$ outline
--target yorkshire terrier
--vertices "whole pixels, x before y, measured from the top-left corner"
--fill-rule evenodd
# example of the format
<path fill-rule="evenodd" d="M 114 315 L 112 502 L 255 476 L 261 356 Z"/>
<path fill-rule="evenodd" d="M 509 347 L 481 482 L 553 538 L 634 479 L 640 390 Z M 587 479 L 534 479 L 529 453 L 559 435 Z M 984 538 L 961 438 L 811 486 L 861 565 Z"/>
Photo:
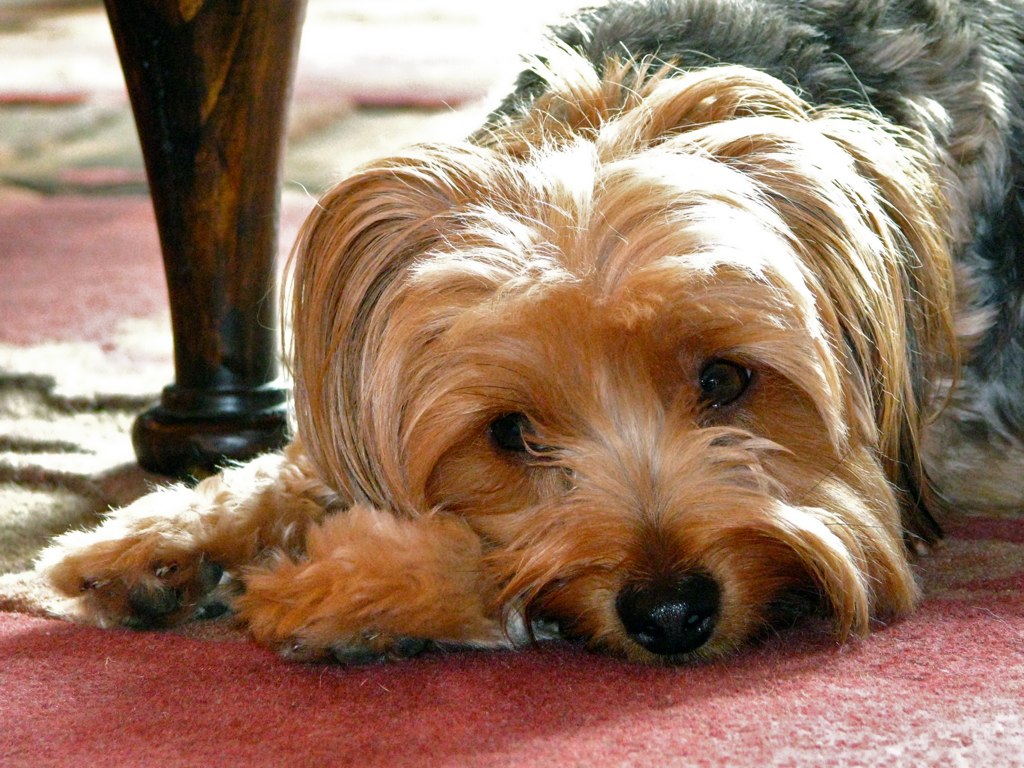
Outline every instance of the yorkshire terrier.
<path fill-rule="evenodd" d="M 592 7 L 559 26 L 484 126 L 465 143 L 423 145 L 365 167 L 329 191 L 304 226 L 290 265 L 296 434 L 291 446 L 198 483 L 149 494 L 91 530 L 63 534 L 41 556 L 39 566 L 86 620 L 103 626 L 164 627 L 231 609 L 257 639 L 291 658 L 354 661 L 408 656 L 431 644 L 504 648 L 556 633 L 641 662 L 674 662 L 720 657 L 804 609 L 824 611 L 842 639 L 911 610 L 918 596 L 911 559 L 942 535 L 932 513 L 945 508 L 1021 508 L 1024 501 L 1024 333 L 1024 258 L 1024 5 L 1016 0 L 653 0 Z"/>

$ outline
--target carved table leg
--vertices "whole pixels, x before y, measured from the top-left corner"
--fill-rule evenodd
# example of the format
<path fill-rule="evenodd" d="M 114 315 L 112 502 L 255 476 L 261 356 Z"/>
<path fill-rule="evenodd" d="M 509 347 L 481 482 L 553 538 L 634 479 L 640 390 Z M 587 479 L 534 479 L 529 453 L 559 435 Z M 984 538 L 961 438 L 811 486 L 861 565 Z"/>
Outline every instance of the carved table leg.
<path fill-rule="evenodd" d="M 132 434 L 138 461 L 149 470 L 180 476 L 209 472 L 226 459 L 241 460 L 282 445 L 286 438 L 286 391 L 279 380 L 275 261 L 277 248 L 281 164 L 286 114 L 306 0 L 105 0 L 141 141 L 158 228 L 170 298 L 175 360 L 175 382 L 164 389 L 160 404 L 138 418 Z"/>

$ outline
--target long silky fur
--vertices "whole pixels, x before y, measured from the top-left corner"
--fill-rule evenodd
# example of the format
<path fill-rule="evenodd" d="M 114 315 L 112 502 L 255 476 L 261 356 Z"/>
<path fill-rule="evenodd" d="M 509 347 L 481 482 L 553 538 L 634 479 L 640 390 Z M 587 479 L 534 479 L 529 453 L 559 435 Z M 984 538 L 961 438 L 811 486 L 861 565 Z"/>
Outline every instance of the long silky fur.
<path fill-rule="evenodd" d="M 938 533 L 923 502 L 928 483 L 918 453 L 921 422 L 937 404 L 932 384 L 957 366 L 952 269 L 942 223 L 949 211 L 914 137 L 867 112 L 848 108 L 813 108 L 776 80 L 741 68 L 719 67 L 681 74 L 666 65 L 650 73 L 650 62 L 606 62 L 604 75 L 555 80 L 550 62 L 557 57 L 558 71 L 588 71 L 573 53 L 555 47 L 540 66 L 551 84 L 526 116 L 480 133 L 476 145 L 425 145 L 379 165 L 371 165 L 331 190 L 305 225 L 294 252 L 292 321 L 299 433 L 332 437 L 308 447 L 321 472 L 354 498 L 397 510 L 414 511 L 423 491 L 409 488 L 397 451 L 403 426 L 374 416 L 402 414 L 401 362 L 375 355 L 390 334 L 390 320 L 411 270 L 452 236 L 471 205 L 493 204 L 498 210 L 515 210 L 521 185 L 514 176 L 528 171 L 531 160 L 572 141 L 591 141 L 601 162 L 609 163 L 659 145 L 668 151 L 699 152 L 746 173 L 789 227 L 815 291 L 815 306 L 828 331 L 847 382 L 845 414 L 877 447 L 889 477 L 904 496 L 904 523 L 912 534 L 932 542 Z M 446 331 L 443 316 L 401 343 L 418 350 Z M 831 223 L 840 214 L 859 223 L 860 230 L 841 234 Z M 799 151 L 816 151 L 804 163 Z"/>

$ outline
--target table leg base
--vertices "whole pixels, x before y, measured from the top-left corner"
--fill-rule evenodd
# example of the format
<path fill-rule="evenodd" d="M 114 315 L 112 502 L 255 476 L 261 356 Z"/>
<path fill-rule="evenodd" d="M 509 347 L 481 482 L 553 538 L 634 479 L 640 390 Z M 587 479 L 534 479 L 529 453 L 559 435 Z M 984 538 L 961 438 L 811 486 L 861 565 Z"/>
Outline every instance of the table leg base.
<path fill-rule="evenodd" d="M 175 395 L 173 386 L 166 391 L 162 402 L 140 415 L 132 427 L 132 441 L 139 464 L 148 471 L 180 478 L 201 478 L 214 473 L 227 463 L 247 461 L 260 454 L 280 449 L 286 444 L 290 436 L 285 391 L 261 389 L 254 398 L 252 393 L 217 393 L 215 401 L 190 412 L 174 406 Z M 257 408 L 245 408 L 246 401 L 258 404 Z"/>

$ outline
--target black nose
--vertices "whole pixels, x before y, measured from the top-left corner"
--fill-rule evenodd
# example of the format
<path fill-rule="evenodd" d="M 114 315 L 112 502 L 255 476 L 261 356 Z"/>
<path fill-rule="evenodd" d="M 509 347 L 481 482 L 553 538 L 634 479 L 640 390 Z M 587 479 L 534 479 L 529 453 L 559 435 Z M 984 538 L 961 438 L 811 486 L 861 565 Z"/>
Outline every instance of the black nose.
<path fill-rule="evenodd" d="M 695 650 L 707 642 L 713 632 L 720 602 L 720 589 L 714 579 L 704 573 L 693 573 L 671 581 L 628 585 L 621 590 L 616 601 L 616 609 L 628 635 L 636 642 L 650 652 L 661 655 L 683 654 Z"/>

